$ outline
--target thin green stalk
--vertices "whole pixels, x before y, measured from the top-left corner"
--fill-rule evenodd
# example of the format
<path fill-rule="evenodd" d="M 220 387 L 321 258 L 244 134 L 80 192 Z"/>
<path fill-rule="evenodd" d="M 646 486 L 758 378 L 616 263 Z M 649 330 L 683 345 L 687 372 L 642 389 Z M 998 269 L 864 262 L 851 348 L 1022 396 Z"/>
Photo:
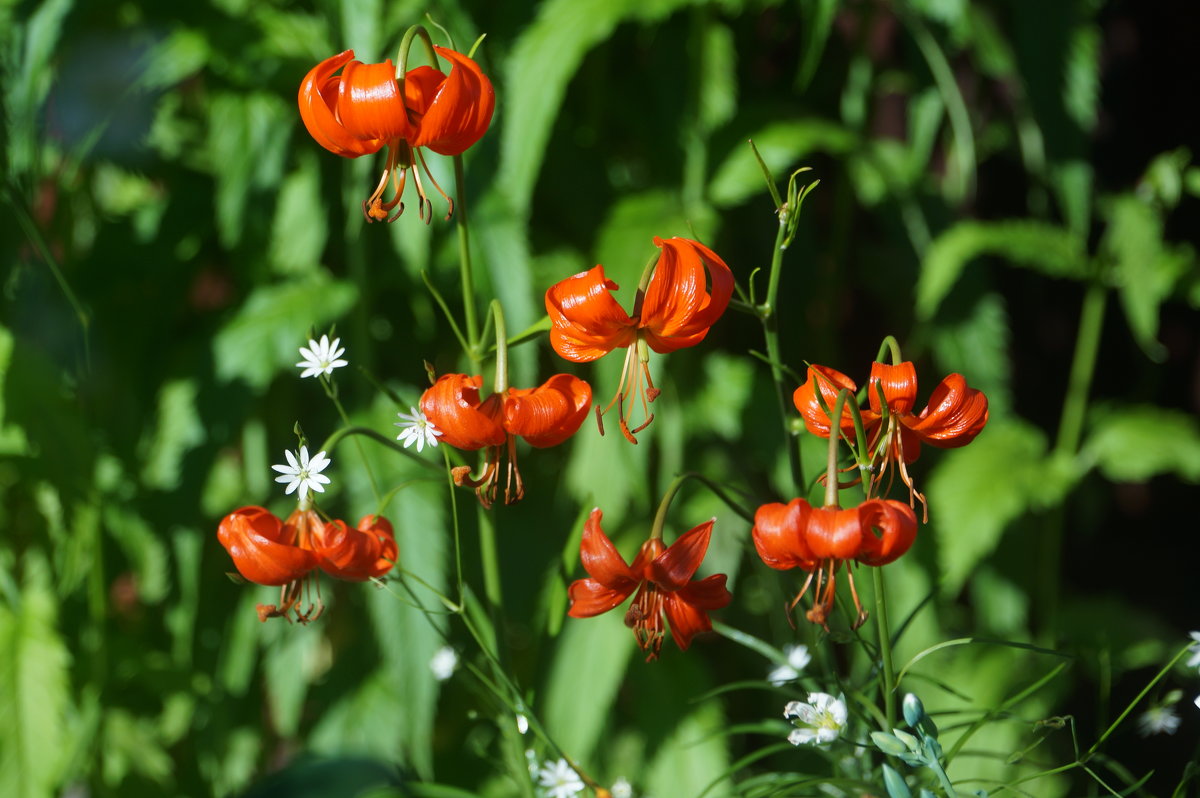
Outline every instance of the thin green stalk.
<path fill-rule="evenodd" d="M 772 379 L 776 387 L 776 395 L 784 438 L 787 443 L 788 463 L 794 486 L 797 490 L 803 490 L 803 471 L 799 453 L 799 440 L 793 435 L 787 408 L 786 391 L 783 379 L 782 359 L 779 340 L 777 307 L 784 243 L 786 235 L 786 224 L 780 223 L 774 243 L 768 281 L 768 289 L 765 303 L 759 307 L 759 316 L 762 323 L 767 352 L 771 367 Z"/>
<path fill-rule="evenodd" d="M 346 427 L 352 426 L 349 417 L 339 399 L 336 387 L 328 375 L 321 374 L 320 380 L 328 398 L 332 401 Z M 367 458 L 361 441 L 356 438 L 354 442 L 359 455 L 370 482 L 377 506 L 381 500 L 380 490 L 372 468 Z"/>
<path fill-rule="evenodd" d="M 873 574 L 875 597 L 875 615 L 883 672 L 881 690 L 888 730 L 895 727 L 895 709 L 894 694 L 897 687 L 896 683 L 886 599 L 886 588 L 882 568 L 874 567 Z"/>
<path fill-rule="evenodd" d="M 459 248 L 460 274 L 462 289 L 466 334 L 469 345 L 468 356 L 473 360 L 477 360 L 480 346 L 475 294 L 470 247 L 464 170 L 462 155 L 457 155 L 453 157 L 456 187 L 456 225 Z"/>
<path fill-rule="evenodd" d="M 406 456 L 425 467 L 440 472 L 441 468 L 410 451 L 390 438 L 379 433 L 373 429 L 357 426 L 351 426 L 342 428 L 329 435 L 318 451 L 330 451 L 343 439 L 349 436 L 358 435 L 372 439 Z"/>

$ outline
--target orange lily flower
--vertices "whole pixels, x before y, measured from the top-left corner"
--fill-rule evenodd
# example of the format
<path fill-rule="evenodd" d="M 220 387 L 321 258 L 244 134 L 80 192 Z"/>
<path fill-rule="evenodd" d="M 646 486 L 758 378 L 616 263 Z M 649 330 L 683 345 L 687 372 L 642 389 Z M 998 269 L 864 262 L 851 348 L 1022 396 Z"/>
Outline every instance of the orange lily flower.
<path fill-rule="evenodd" d="M 239 573 L 247 580 L 259 584 L 281 587 L 280 603 L 276 605 L 258 605 L 259 620 L 275 617 L 289 618 L 293 610 L 298 621 L 306 623 L 319 617 L 324 607 L 318 591 L 315 601 L 310 598 L 308 609 L 300 609 L 304 596 L 310 589 L 311 573 L 318 568 L 337 578 L 360 581 L 386 574 L 397 559 L 397 549 L 391 524 L 380 516 L 366 516 L 353 531 L 341 520 L 324 523 L 315 511 L 297 509 L 284 522 L 263 507 L 249 506 L 234 511 L 223 519 L 218 526 L 218 539 L 230 554 Z"/>
<path fill-rule="evenodd" d="M 449 76 L 431 66 L 416 67 L 397 79 L 392 61 L 367 65 L 354 59 L 354 50 L 348 50 L 321 61 L 305 77 L 297 94 L 301 117 L 309 133 L 323 148 L 348 159 L 374 153 L 385 147 L 389 150 L 387 163 L 376 189 L 362 205 L 367 221 L 394 221 L 404 209 L 401 199 L 410 166 L 417 186 L 420 218 L 429 222 L 433 209 L 422 185 L 422 170 L 449 205 L 448 219 L 453 211 L 453 201 L 434 181 L 420 148 L 427 147 L 440 155 L 459 155 L 479 140 L 488 128 L 496 103 L 491 83 L 473 59 L 449 49 L 434 45 L 435 52 L 453 64 Z M 382 200 L 390 181 L 394 190 L 391 200 Z"/>
<path fill-rule="evenodd" d="M 918 413 L 913 412 L 917 390 L 916 372 L 912 362 L 906 361 L 894 366 L 876 362 L 872 364 L 868 390 L 869 409 L 862 409 L 861 415 L 870 448 L 882 462 L 875 482 L 880 482 L 890 463 L 895 463 L 911 496 L 925 499 L 914 487 L 906 465 L 918 459 L 922 442 L 941 448 L 954 448 L 967 445 L 981 432 L 988 420 L 988 402 L 984 392 L 969 387 L 964 377 L 956 373 L 945 377 L 934 390 L 926 407 Z M 832 408 L 840 389 L 856 390 L 855 381 L 828 366 L 809 366 L 807 382 L 794 392 L 793 399 L 810 433 L 829 438 L 831 421 L 816 397 L 818 386 L 826 407 Z M 839 422 L 843 433 L 852 436 L 854 432 L 851 414 L 848 407 Z M 887 410 L 886 422 L 876 385 L 881 387 Z"/>
<path fill-rule="evenodd" d="M 495 502 L 498 487 L 502 447 L 507 447 L 508 461 L 505 489 L 505 504 L 519 501 L 524 495 L 523 481 L 518 469 L 514 436 L 520 436 L 537 449 L 560 444 L 576 432 L 587 414 L 592 395 L 589 383 L 568 374 L 557 374 L 538 387 L 530 389 L 507 388 L 503 395 L 496 393 L 481 397 L 482 377 L 448 373 L 439 378 L 421 397 L 420 406 L 426 416 L 442 434 L 441 441 L 463 450 L 487 449 L 487 460 L 484 472 L 479 479 L 470 479 L 470 466 L 452 468 L 455 484 L 474 488 L 484 508 Z"/>
<path fill-rule="evenodd" d="M 601 527 L 602 512 L 597 508 L 592 511 L 585 525 L 580 550 L 582 565 L 590 577 L 574 581 L 567 590 L 571 603 L 568 615 L 578 618 L 593 617 L 616 607 L 637 590 L 635 598 L 625 616 L 625 624 L 633 629 L 639 645 L 651 661 L 659 656 L 664 635 L 664 617 L 669 624 L 671 635 L 681 650 L 687 650 L 694 635 L 712 628 L 707 612 L 725 607 L 731 600 L 724 574 L 716 574 L 697 581 L 691 581 L 707 551 L 714 521 L 710 520 L 681 535 L 669 548 L 658 538 L 651 538 L 643 544 L 631 565 L 626 563 Z"/>
<path fill-rule="evenodd" d="M 628 348 L 618 392 L 602 412 L 597 405 L 597 419 L 617 403 L 621 430 L 629 441 L 653 420 L 648 404 L 658 396 L 649 372 L 647 347 L 663 354 L 700 343 L 725 310 L 732 295 L 733 279 L 729 268 L 719 256 L 700 243 L 679 237 L 664 240 L 655 236 L 654 243 L 661 251 L 651 277 L 636 292 L 633 315 L 626 314 L 611 293 L 619 286 L 606 278 L 602 264 L 556 283 L 546 292 L 545 305 L 552 323 L 550 343 L 559 355 L 574 362 L 592 362 L 616 348 Z M 646 421 L 630 430 L 629 422 L 635 403 L 641 404 Z M 623 401 L 634 396 L 627 413 Z"/>
<path fill-rule="evenodd" d="M 752 535 L 756 549 L 767 566 L 781 570 L 798 567 L 809 572 L 809 576 L 790 606 L 795 606 L 809 589 L 815 575 L 817 579 L 813 608 L 806 613 L 807 619 L 828 629 L 827 621 L 834 602 L 835 575 L 842 563 L 851 560 L 870 566 L 881 566 L 897 559 L 909 549 L 915 539 L 917 525 L 914 510 L 906 504 L 892 500 L 869 499 L 855 508 L 843 509 L 836 506 L 813 507 L 804 499 L 794 499 L 787 504 L 773 503 L 760 506 L 756 512 Z M 858 616 L 854 624 L 855 629 L 866 620 L 867 614 L 860 604 L 849 565 L 847 575 Z"/>

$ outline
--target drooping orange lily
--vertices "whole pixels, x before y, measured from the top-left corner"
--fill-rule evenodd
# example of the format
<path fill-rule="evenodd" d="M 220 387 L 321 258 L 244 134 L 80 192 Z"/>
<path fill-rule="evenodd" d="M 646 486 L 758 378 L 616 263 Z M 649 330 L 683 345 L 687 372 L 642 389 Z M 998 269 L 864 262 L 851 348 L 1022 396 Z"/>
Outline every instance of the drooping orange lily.
<path fill-rule="evenodd" d="M 601 527 L 602 512 L 598 508 L 593 510 L 585 524 L 580 550 L 582 565 L 590 577 L 574 581 L 567 590 L 571 603 L 568 615 L 578 618 L 593 617 L 615 608 L 636 591 L 636 596 L 625 616 L 625 624 L 633 629 L 639 645 L 651 661 L 659 656 L 664 635 L 664 617 L 668 623 L 672 637 L 681 650 L 687 650 L 694 635 L 713 628 L 707 612 L 725 607 L 731 600 L 724 574 L 716 574 L 696 581 L 692 579 L 706 554 L 714 522 L 710 520 L 681 535 L 670 547 L 665 547 L 660 537 L 652 537 L 642 545 L 632 564 L 626 563 Z"/>
<path fill-rule="evenodd" d="M 340 520 L 325 523 L 315 511 L 296 509 L 285 522 L 263 507 L 249 506 L 232 511 L 218 525 L 218 539 L 230 554 L 239 573 L 246 579 L 257 584 L 282 587 L 279 605 L 258 605 L 259 620 L 275 617 L 291 618 L 293 611 L 298 622 L 306 623 L 319 617 L 324 608 L 318 588 L 312 588 L 312 574 L 317 568 L 337 578 L 360 581 L 385 575 L 396 561 L 397 549 L 391 524 L 380 516 L 364 516 L 356 529 L 350 529 Z M 302 609 L 306 594 L 308 606 Z"/>
<path fill-rule="evenodd" d="M 917 386 L 915 367 L 910 361 L 905 361 L 895 366 L 873 362 L 867 391 L 869 407 L 860 411 L 873 461 L 879 466 L 873 483 L 879 484 L 893 462 L 912 497 L 924 498 L 914 487 L 906 466 L 918 459 L 922 442 L 941 448 L 953 448 L 967 445 L 981 432 L 988 420 L 988 402 L 984 392 L 969 387 L 964 377 L 956 373 L 945 377 L 934 390 L 926 407 L 914 414 Z M 809 366 L 807 382 L 794 392 L 793 400 L 810 433 L 823 437 L 830 436 L 831 420 L 815 394 L 819 390 L 826 407 L 832 408 L 839 389 L 857 390 L 854 381 L 842 373 L 826 366 Z M 853 435 L 853 421 L 848 407 L 839 421 L 844 434 Z M 885 402 L 880 403 L 880 388 Z"/>
<path fill-rule="evenodd" d="M 448 219 L 453 211 L 453 200 L 436 184 L 420 149 L 426 147 L 441 155 L 459 155 L 479 140 L 489 127 L 495 104 L 493 87 L 478 65 L 469 56 L 435 45 L 435 52 L 452 63 L 449 76 L 434 67 L 420 66 L 397 78 L 391 58 L 382 63 L 366 64 L 355 60 L 351 49 L 321 61 L 305 77 L 297 94 L 301 117 L 309 133 L 323 148 L 348 159 L 374 153 L 387 146 L 388 160 L 376 189 L 362 205 L 367 221 L 394 221 L 404 209 L 401 199 L 410 166 L 417 186 L 420 218 L 429 222 L 433 209 L 422 184 L 422 171 L 449 206 Z M 382 199 L 390 182 L 393 189 L 392 199 Z"/>
<path fill-rule="evenodd" d="M 843 563 L 853 560 L 865 565 L 879 566 L 892 562 L 907 551 L 915 539 L 917 526 L 915 513 L 910 506 L 893 500 L 869 499 L 855 508 L 843 509 L 836 506 L 813 507 L 804 499 L 794 499 L 787 504 L 773 503 L 760 506 L 756 512 L 752 536 L 757 551 L 767 566 L 781 570 L 800 568 L 810 573 L 803 587 L 790 605 L 795 606 L 808 590 L 815 575 L 817 580 L 813 607 L 805 613 L 809 621 L 828 627 L 828 618 L 833 606 L 835 594 L 835 575 Z M 858 598 L 851 569 L 847 564 L 847 576 L 858 615 L 853 625 L 856 629 L 868 617 Z"/>
<path fill-rule="evenodd" d="M 643 276 L 635 297 L 633 315 L 626 314 L 611 293 L 619 286 L 606 277 L 602 264 L 554 284 L 546 293 L 545 306 L 552 322 L 551 345 L 562 357 L 575 362 L 592 362 L 616 348 L 628 348 L 618 392 L 602 412 L 597 408 L 599 418 L 617 403 L 621 430 L 629 441 L 653 420 L 649 405 L 659 394 L 649 374 L 647 347 L 663 354 L 700 343 L 725 310 L 732 295 L 733 281 L 730 269 L 716 253 L 696 241 L 677 237 L 665 240 L 655 236 L 653 244 L 661 250 L 655 266 Z M 645 421 L 632 430 L 628 424 L 635 404 L 641 403 Z M 634 396 L 627 411 L 623 402 Z"/>
<path fill-rule="evenodd" d="M 557 374 L 538 387 L 530 389 L 507 388 L 503 394 L 481 395 L 482 377 L 448 373 L 439 378 L 421 397 L 420 406 L 425 415 L 442 434 L 441 441 L 457 448 L 470 451 L 487 448 L 485 469 L 478 479 L 471 479 L 469 465 L 452 469 L 455 484 L 475 488 L 482 505 L 489 507 L 494 503 L 498 488 L 502 447 L 506 446 L 508 462 L 505 486 L 505 504 L 519 501 L 524 495 L 523 481 L 518 468 L 514 436 L 519 436 L 538 449 L 560 444 L 575 433 L 588 413 L 592 392 L 587 382 L 568 374 Z"/>

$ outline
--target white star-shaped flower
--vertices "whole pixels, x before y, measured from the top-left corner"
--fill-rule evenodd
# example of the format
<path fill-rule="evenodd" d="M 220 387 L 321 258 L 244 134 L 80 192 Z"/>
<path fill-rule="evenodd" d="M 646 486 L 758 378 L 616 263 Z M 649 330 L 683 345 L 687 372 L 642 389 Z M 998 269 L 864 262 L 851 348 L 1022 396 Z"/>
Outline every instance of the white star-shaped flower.
<path fill-rule="evenodd" d="M 774 685 L 779 686 L 796 679 L 811 660 L 807 645 L 789 645 L 784 647 L 784 652 L 787 662 L 775 668 L 768 674 L 767 680 Z"/>
<path fill-rule="evenodd" d="M 1200 667 L 1200 632 L 1196 631 L 1191 631 L 1189 636 L 1196 642 L 1189 649 L 1191 656 L 1185 667 Z"/>
<path fill-rule="evenodd" d="M 632 798 L 632 788 L 630 784 L 623 776 L 613 783 L 610 792 L 611 798 Z"/>
<path fill-rule="evenodd" d="M 329 375 L 336 368 L 348 365 L 348 361 L 339 358 L 344 354 L 345 349 L 339 346 L 341 338 L 335 338 L 331 343 L 327 335 L 322 335 L 320 341 L 310 339 L 307 347 L 300 347 L 299 352 L 304 359 L 295 365 L 304 369 L 300 376 L 304 378 L 318 376 L 322 374 Z"/>
<path fill-rule="evenodd" d="M 788 737 L 789 742 L 796 746 L 810 743 L 818 745 L 832 742 L 838 738 L 847 721 L 848 715 L 843 695 L 836 698 L 829 694 L 817 692 L 808 694 L 808 703 L 792 701 L 785 706 L 784 717 L 798 720 L 797 728 L 792 730 Z"/>
<path fill-rule="evenodd" d="M 545 792 L 546 798 L 572 798 L 584 790 L 584 784 L 578 775 L 565 759 L 560 759 L 553 762 L 548 762 L 538 771 L 538 784 Z"/>
<path fill-rule="evenodd" d="M 415 443 L 417 448 L 417 452 L 421 452 L 426 444 L 432 448 L 438 446 L 438 437 L 444 433 L 435 427 L 433 423 L 429 421 L 425 414 L 414 407 L 410 407 L 411 414 L 397 413 L 401 421 L 394 424 L 402 429 L 396 439 L 404 442 L 405 449 Z"/>
<path fill-rule="evenodd" d="M 324 492 L 324 485 L 330 482 L 330 478 L 320 473 L 332 462 L 323 450 L 310 459 L 306 446 L 300 446 L 299 459 L 289 450 L 284 450 L 288 465 L 277 464 L 271 467 L 282 474 L 274 480 L 279 483 L 289 483 L 284 493 L 289 495 L 299 488 L 299 497 L 302 502 L 306 500 L 309 491 Z"/>
<path fill-rule="evenodd" d="M 1138 720 L 1138 731 L 1143 737 L 1157 734 L 1174 734 L 1182 721 L 1171 706 L 1160 705 L 1152 707 L 1141 714 Z"/>

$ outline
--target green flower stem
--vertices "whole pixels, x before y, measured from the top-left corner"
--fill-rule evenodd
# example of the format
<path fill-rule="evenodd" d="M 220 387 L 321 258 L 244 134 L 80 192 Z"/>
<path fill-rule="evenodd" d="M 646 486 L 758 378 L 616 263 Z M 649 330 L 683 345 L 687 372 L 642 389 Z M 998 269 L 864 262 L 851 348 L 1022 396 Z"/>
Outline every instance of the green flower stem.
<path fill-rule="evenodd" d="M 803 471 L 799 453 L 799 442 L 792 431 L 787 406 L 776 312 L 786 229 L 786 224 L 780 222 L 773 248 L 766 301 L 757 309 L 762 324 L 772 378 L 775 384 L 782 429 L 787 446 L 788 460 L 793 483 L 797 490 L 803 490 Z"/>
<path fill-rule="evenodd" d="M 495 329 L 495 363 L 494 392 L 501 395 L 505 394 L 508 389 L 507 340 L 506 324 L 501 304 L 498 299 L 493 299 L 490 307 Z"/>
<path fill-rule="evenodd" d="M 339 399 L 337 388 L 328 375 L 322 374 L 319 379 L 327 396 L 333 403 L 346 427 L 350 427 L 351 423 L 349 417 Z M 372 488 L 377 506 L 381 501 L 381 493 L 372 468 L 367 458 L 361 441 L 356 438 L 354 442 Z"/>
<path fill-rule="evenodd" d="M 460 267 L 466 334 L 469 344 L 468 357 L 473 360 L 479 360 L 478 350 L 480 346 L 475 294 L 470 247 L 464 172 L 462 154 L 453 157 L 456 188 L 456 223 L 458 238 Z"/>
<path fill-rule="evenodd" d="M 882 363 L 884 354 L 890 352 L 892 366 L 899 365 L 902 361 L 901 352 L 898 342 L 894 336 L 888 335 L 883 340 L 877 352 L 875 360 Z"/>
<path fill-rule="evenodd" d="M 681 474 L 672 481 L 662 499 L 656 513 L 650 537 L 661 539 L 669 507 L 678 491 L 684 482 L 689 479 L 694 479 L 702 483 L 734 512 L 749 523 L 754 523 L 754 513 L 734 500 L 719 486 L 700 473 L 688 471 Z"/>
<path fill-rule="evenodd" d="M 1097 281 L 1088 286 L 1083 299 L 1074 354 L 1056 442 L 1049 461 L 1060 462 L 1074 457 L 1079 446 L 1089 401 L 1089 393 L 1097 359 L 1106 305 L 1107 289 Z M 1037 560 L 1039 564 L 1037 604 L 1043 631 L 1043 644 L 1053 645 L 1057 616 L 1064 521 L 1063 509 L 1059 505 L 1044 516 L 1044 533 L 1039 536 Z"/>
<path fill-rule="evenodd" d="M 340 429 L 331 434 L 320 447 L 319 451 L 330 451 L 344 438 L 357 435 L 366 437 L 376 441 L 408 457 L 426 468 L 434 470 L 440 473 L 442 469 L 438 466 L 411 452 L 395 441 L 369 428 L 358 426 L 348 426 Z"/>
<path fill-rule="evenodd" d="M 881 693 L 887 725 L 885 731 L 893 730 L 896 721 L 894 695 L 897 687 L 894 666 L 886 599 L 886 589 L 882 567 L 872 568 L 875 597 L 875 617 L 883 671 L 882 676 Z"/>
<path fill-rule="evenodd" d="M 1193 644 L 1189 643 L 1177 652 L 1174 656 L 1137 695 L 1079 760 L 1081 764 L 1088 761 L 1108 738 L 1154 687 L 1176 664 L 1183 656 L 1189 652 Z"/>
<path fill-rule="evenodd" d="M 838 473 L 838 447 L 840 440 L 840 420 L 850 391 L 843 388 L 838 393 L 831 418 L 831 433 L 829 437 L 826 471 L 825 496 L 825 507 L 837 507 L 839 486 Z"/>
<path fill-rule="evenodd" d="M 424 27 L 420 25 L 413 25 L 406 31 L 399 47 L 397 56 L 398 68 L 397 76 L 401 78 L 406 74 L 409 54 L 414 38 L 419 37 L 424 45 L 429 59 L 433 66 L 438 66 L 437 56 L 430 36 Z"/>
<path fill-rule="evenodd" d="M 462 612 L 465 603 L 460 530 L 461 524 L 457 499 L 457 490 L 452 475 L 450 454 L 448 445 L 443 447 L 444 470 L 450 502 L 452 518 L 456 589 L 456 593 L 458 604 L 458 612 Z"/>

